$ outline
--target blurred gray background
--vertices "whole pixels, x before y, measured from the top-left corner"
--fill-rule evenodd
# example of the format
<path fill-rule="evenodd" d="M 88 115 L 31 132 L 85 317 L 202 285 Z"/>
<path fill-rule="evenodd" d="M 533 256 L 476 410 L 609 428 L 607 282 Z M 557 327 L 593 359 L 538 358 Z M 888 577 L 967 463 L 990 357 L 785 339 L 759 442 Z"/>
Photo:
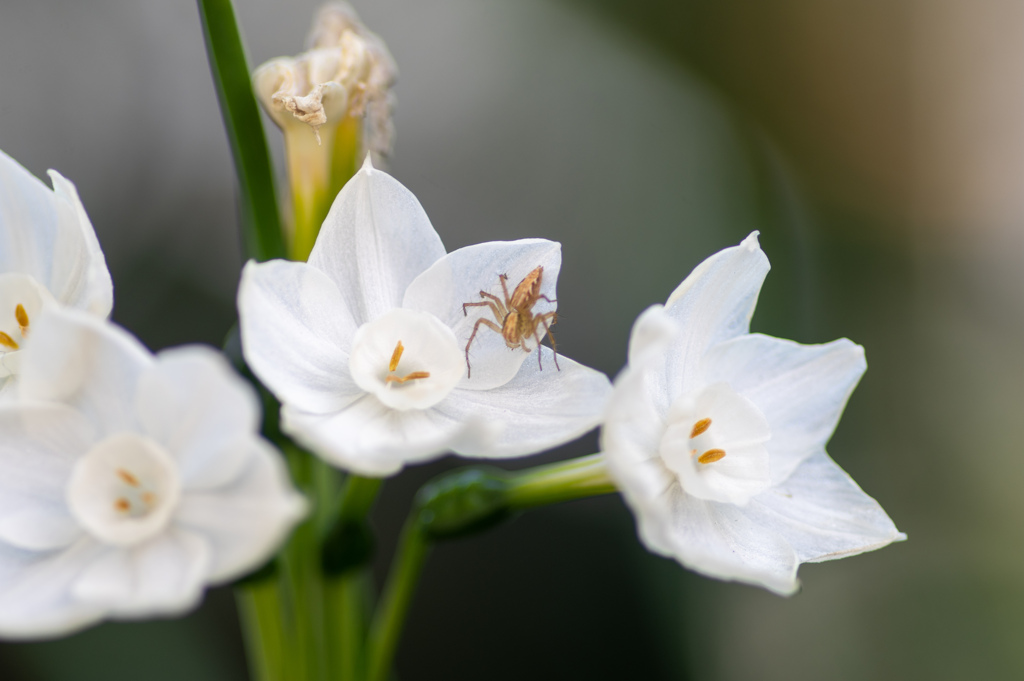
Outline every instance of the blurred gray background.
<path fill-rule="evenodd" d="M 1016 679 L 1024 676 L 1024 455 L 1024 3 L 1007 0 L 771 0 L 438 0 L 357 2 L 363 20 L 386 40 L 400 67 L 394 175 L 417 194 L 449 250 L 478 241 L 544 236 L 564 243 L 557 338 L 564 354 L 613 374 L 622 366 L 630 324 L 642 308 L 662 300 L 698 261 L 758 228 L 772 265 L 753 329 L 809 343 L 846 336 L 866 346 L 870 368 L 829 448 L 834 458 L 886 508 L 910 541 L 872 554 L 802 569 L 803 592 L 786 600 L 754 588 L 705 580 L 642 550 L 623 503 L 611 496 L 535 511 L 489 534 L 440 546 L 427 567 L 397 664 L 403 679 Z M 239 266 L 234 180 L 194 3 L 183 0 L 0 0 L 0 146 L 36 174 L 55 167 L 76 183 L 106 252 L 115 283 L 115 318 L 155 349 L 187 342 L 219 343 L 232 323 Z M 245 668 L 230 591 L 217 590 L 197 613 L 178 620 L 106 625 L 57 642 L 0 645 L 0 679 L 14 680 L 244 680 Z M 316 5 L 307 1 L 237 0 L 251 64 L 299 51 Z M 383 571 L 413 490 L 454 460 L 412 470 L 386 486 L 374 516 L 382 537 L 378 566 Z M 595 451 L 592 437 L 542 460 Z M 268 127 L 279 161 L 281 136 Z"/>

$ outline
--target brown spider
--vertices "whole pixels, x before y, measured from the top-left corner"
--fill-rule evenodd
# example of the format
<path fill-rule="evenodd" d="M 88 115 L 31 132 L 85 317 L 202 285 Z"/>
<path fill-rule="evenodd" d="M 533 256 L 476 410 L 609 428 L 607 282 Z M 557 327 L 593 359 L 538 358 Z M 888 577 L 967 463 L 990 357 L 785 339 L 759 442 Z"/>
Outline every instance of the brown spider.
<path fill-rule="evenodd" d="M 539 347 L 544 336 L 547 335 L 551 340 L 556 370 L 560 370 L 557 361 L 557 350 L 554 338 L 549 329 L 557 320 L 557 312 L 550 312 L 534 315 L 532 309 L 538 300 L 542 299 L 550 303 L 558 302 L 540 293 L 543 271 L 543 266 L 538 266 L 528 274 L 515 288 L 510 298 L 506 283 L 508 278 L 506 274 L 499 275 L 499 281 L 503 290 L 504 300 L 482 290 L 478 293 L 485 301 L 464 303 L 463 307 L 464 315 L 468 315 L 467 307 L 488 306 L 498 323 L 482 317 L 476 322 L 466 347 L 467 379 L 471 372 L 469 357 L 469 349 L 478 331 L 481 324 L 501 335 L 510 349 L 522 348 L 527 352 L 532 351 L 522 341 L 532 336 Z M 538 363 L 541 371 L 543 369 L 541 355 L 538 350 Z M 545 335 L 537 333 L 540 327 L 544 327 Z"/>

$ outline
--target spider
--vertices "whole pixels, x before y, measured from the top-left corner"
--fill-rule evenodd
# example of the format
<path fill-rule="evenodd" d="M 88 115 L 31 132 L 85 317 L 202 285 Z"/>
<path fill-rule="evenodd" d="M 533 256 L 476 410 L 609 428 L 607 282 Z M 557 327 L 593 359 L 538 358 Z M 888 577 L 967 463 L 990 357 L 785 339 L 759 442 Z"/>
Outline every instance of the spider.
<path fill-rule="evenodd" d="M 463 308 L 464 315 L 468 315 L 467 307 L 488 306 L 498 324 L 486 318 L 480 318 L 475 324 L 465 350 L 467 366 L 467 379 L 471 374 L 469 355 L 469 349 L 481 325 L 483 325 L 501 335 L 510 349 L 522 348 L 527 352 L 532 351 L 522 342 L 532 336 L 539 347 L 545 334 L 551 340 L 556 370 L 560 370 L 557 361 L 557 350 L 554 338 L 549 329 L 558 319 L 555 311 L 534 315 L 532 309 L 537 301 L 542 299 L 550 303 L 558 302 L 540 293 L 543 271 L 543 266 L 538 266 L 528 274 L 515 288 L 510 298 L 506 282 L 508 278 L 506 274 L 498 275 L 504 296 L 504 300 L 482 290 L 478 293 L 485 301 L 464 303 Z M 541 371 L 543 369 L 541 354 L 538 350 L 538 364 Z M 544 334 L 537 333 L 540 327 L 544 328 Z"/>

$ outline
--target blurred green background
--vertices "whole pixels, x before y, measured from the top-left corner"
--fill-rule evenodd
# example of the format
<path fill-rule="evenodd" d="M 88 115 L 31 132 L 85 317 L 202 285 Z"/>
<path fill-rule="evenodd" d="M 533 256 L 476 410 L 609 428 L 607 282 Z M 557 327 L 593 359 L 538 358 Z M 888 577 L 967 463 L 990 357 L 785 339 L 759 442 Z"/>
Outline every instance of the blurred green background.
<path fill-rule="evenodd" d="M 1010 0 L 717 0 L 381 0 L 356 4 L 365 22 L 387 41 L 400 67 L 394 173 L 420 199 L 449 250 L 484 240 L 544 236 L 564 243 L 557 336 L 564 354 L 613 374 L 622 366 L 630 323 L 643 308 L 664 298 L 698 261 L 757 229 L 772 264 L 753 329 L 810 343 L 846 336 L 867 348 L 869 369 L 828 449 L 834 458 L 883 505 L 910 541 L 871 554 L 802 569 L 803 591 L 787 600 L 751 587 L 704 580 L 642 550 L 629 513 L 617 498 L 592 499 L 534 512 L 486 535 L 440 546 L 428 564 L 397 664 L 402 679 L 965 679 L 1016 679 L 1024 676 L 1024 544 L 1024 459 L 1024 4 Z M 218 344 L 231 323 L 239 266 L 232 170 L 193 2 L 157 0 L 0 0 L 0 146 L 40 176 L 51 166 L 76 182 L 106 252 L 115 282 L 115 317 L 154 349 L 195 340 Z M 245 668 L 230 592 L 221 588 L 195 613 L 179 620 L 105 625 L 59 642 L 0 645 L 0 678 L 7 680 L 244 680 Z M 308 0 L 237 0 L 252 65 L 299 50 L 316 4 Z M 411 470 L 387 484 L 375 512 L 382 571 L 412 493 L 424 480 L 459 463 L 450 459 Z M 583 442 L 514 467 L 595 451 L 594 436 Z"/>

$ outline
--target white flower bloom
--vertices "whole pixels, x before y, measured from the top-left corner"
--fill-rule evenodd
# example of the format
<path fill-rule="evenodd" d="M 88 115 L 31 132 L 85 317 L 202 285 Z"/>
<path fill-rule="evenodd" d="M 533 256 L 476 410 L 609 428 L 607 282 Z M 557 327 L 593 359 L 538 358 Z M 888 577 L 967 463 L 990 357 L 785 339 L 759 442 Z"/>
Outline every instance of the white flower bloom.
<path fill-rule="evenodd" d="M 738 246 L 721 251 L 699 265 L 662 306 L 654 306 L 641 315 L 633 329 L 628 367 L 618 379 L 601 437 L 610 471 L 637 517 L 640 537 L 648 548 L 709 576 L 758 584 L 784 595 L 796 591 L 798 564 L 835 559 L 878 548 L 904 538 L 874 499 L 869 498 L 824 452 L 848 398 L 866 367 L 862 347 L 844 339 L 821 345 L 805 345 L 749 332 L 749 322 L 769 264 L 753 233 Z"/>
<path fill-rule="evenodd" d="M 540 294 L 553 301 L 561 261 L 559 244 L 541 239 L 479 244 L 447 254 L 416 197 L 390 176 L 374 168 L 368 161 L 338 195 L 307 263 L 282 261 L 246 265 L 238 299 L 244 357 L 251 368 L 282 403 L 282 428 L 332 463 L 364 475 L 389 476 L 408 463 L 437 457 L 448 451 L 472 457 L 513 457 L 538 452 L 568 441 L 596 426 L 611 389 L 605 375 L 558 356 L 532 336 L 511 350 L 501 335 L 483 325 L 468 345 L 478 318 L 495 319 L 488 306 L 463 307 L 464 303 L 481 303 L 481 290 L 502 297 L 499 275 L 506 274 L 510 288 L 541 266 Z M 555 306 L 539 297 L 533 313 L 553 312 Z"/>
<path fill-rule="evenodd" d="M 55 305 L 85 310 L 100 317 L 108 317 L 112 307 L 112 282 L 98 241 L 73 184 L 54 170 L 48 171 L 55 189 L 51 190 L 9 156 L 0 151 L 0 397 L 8 397 L 12 394 L 22 355 L 35 321 L 42 309 Z"/>
<path fill-rule="evenodd" d="M 0 608 L 0 636 L 17 638 L 61 635 L 108 617 L 130 618 L 183 612 L 198 603 L 205 585 L 225 582 L 258 566 L 269 557 L 304 511 L 304 500 L 293 490 L 278 454 L 257 434 L 261 411 L 252 390 L 230 368 L 220 355 L 207 347 L 185 347 L 151 355 L 134 338 L 114 325 L 79 311 L 47 310 L 33 326 L 33 341 L 24 354 L 18 400 L 0 406 Z"/>

